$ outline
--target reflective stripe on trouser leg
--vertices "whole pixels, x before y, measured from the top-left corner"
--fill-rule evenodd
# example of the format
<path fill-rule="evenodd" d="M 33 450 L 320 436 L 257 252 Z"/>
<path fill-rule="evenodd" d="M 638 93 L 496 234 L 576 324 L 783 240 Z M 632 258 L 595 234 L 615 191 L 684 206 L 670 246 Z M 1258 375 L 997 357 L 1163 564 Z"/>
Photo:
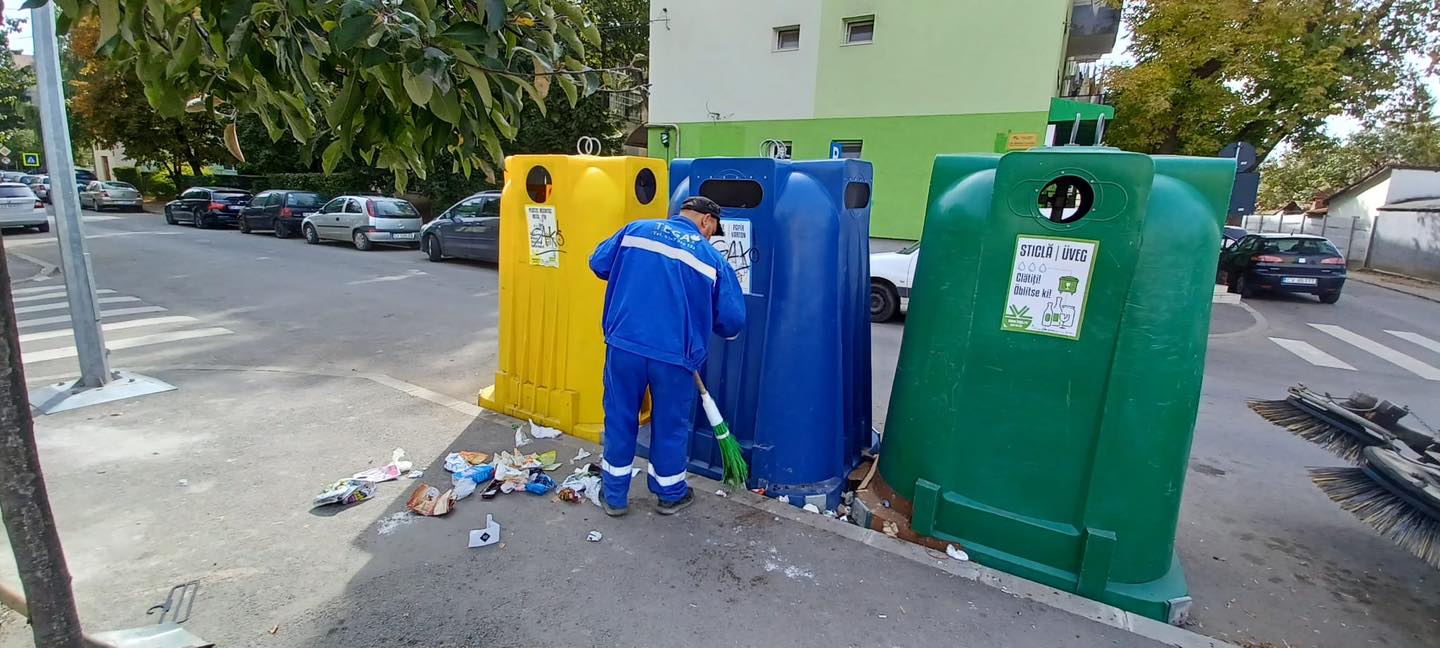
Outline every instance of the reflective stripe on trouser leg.
<path fill-rule="evenodd" d="M 622 350 L 608 348 L 604 371 L 604 393 L 603 397 L 604 417 L 602 476 L 605 498 L 610 506 L 619 508 L 627 505 L 633 463 L 635 457 L 640 411 L 647 384 L 647 359 Z"/>
<path fill-rule="evenodd" d="M 694 425 L 698 392 L 692 373 L 683 367 L 651 360 L 649 364 L 649 381 L 652 398 L 651 447 L 647 482 L 650 489 L 663 501 L 677 501 L 689 490 L 685 480 L 689 459 L 689 447 Z"/>

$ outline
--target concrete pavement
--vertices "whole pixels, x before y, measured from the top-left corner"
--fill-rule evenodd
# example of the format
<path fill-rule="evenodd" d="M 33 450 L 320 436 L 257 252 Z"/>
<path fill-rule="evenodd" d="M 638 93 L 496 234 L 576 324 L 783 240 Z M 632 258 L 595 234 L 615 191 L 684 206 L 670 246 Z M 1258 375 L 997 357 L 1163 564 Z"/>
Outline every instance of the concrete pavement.
<path fill-rule="evenodd" d="M 331 646 L 452 645 L 767 645 L 1158 646 L 1163 644 L 955 574 L 950 558 L 908 558 L 825 531 L 817 523 L 859 529 L 819 518 L 801 521 L 703 490 L 696 507 L 673 520 L 648 513 L 642 480 L 636 480 L 636 508 L 628 518 L 613 521 L 593 506 L 516 493 L 490 502 L 468 498 L 446 519 L 417 518 L 403 510 L 412 482 L 382 483 L 378 498 L 344 509 L 309 510 L 309 499 L 326 483 L 387 460 L 391 449 L 402 446 L 436 486 L 449 480 L 439 463 L 449 450 L 498 451 L 513 443 L 512 421 L 488 415 L 476 418 L 468 403 L 494 372 L 495 270 L 475 263 L 430 264 L 413 250 L 361 251 L 224 231 L 165 226 L 158 215 L 86 217 L 98 286 L 136 300 L 114 305 L 164 310 L 105 317 L 106 324 L 141 323 L 106 332 L 115 366 L 146 372 L 181 387 L 174 392 L 39 418 L 36 432 L 86 626 L 97 631 L 153 623 L 143 612 L 180 581 L 199 580 L 201 593 L 188 628 L 221 645 Z M 25 327 L 26 376 L 32 384 L 74 372 L 63 321 Z M 502 523 L 502 547 L 468 550 L 465 536 L 487 513 Z M 6 236 L 7 250 L 54 260 L 54 245 L 47 235 Z M 0 617 L 0 646 L 28 646 L 29 631 L 11 617 Z M 219 328 L 224 334 L 126 345 L 126 339 Z M 64 289 L 47 287 L 24 294 L 45 297 L 25 304 L 61 303 Z M 568 439 L 525 448 L 557 447 L 566 461 L 584 444 Z M 591 529 L 605 534 L 600 544 L 584 541 Z M 13 564 L 0 569 L 14 583 Z"/>

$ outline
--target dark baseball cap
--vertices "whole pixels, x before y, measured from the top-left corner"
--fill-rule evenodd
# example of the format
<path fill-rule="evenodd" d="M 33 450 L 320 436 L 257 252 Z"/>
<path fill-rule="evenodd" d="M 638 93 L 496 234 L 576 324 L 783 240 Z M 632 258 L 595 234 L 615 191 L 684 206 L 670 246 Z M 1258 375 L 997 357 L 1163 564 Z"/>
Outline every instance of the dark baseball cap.
<path fill-rule="evenodd" d="M 686 199 L 682 204 L 680 210 L 689 210 L 716 217 L 718 222 L 721 215 L 721 208 L 716 202 L 709 198 L 702 196 L 693 196 Z M 725 234 L 717 221 L 717 229 L 716 234 L 722 236 Z"/>

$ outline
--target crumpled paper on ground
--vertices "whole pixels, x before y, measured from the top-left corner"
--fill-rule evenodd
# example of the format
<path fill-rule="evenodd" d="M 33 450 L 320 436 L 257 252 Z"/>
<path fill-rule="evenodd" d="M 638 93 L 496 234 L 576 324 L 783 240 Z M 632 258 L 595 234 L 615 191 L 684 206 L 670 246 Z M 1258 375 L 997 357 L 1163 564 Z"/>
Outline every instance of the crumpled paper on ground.
<path fill-rule="evenodd" d="M 533 420 L 530 420 L 530 435 L 535 439 L 546 439 L 559 437 L 562 433 L 560 430 L 535 423 Z"/>
<path fill-rule="evenodd" d="M 351 479 L 377 483 L 393 480 L 410 471 L 412 467 L 412 462 L 404 460 L 405 453 L 404 449 L 396 448 L 392 453 L 392 461 L 385 465 L 354 474 Z"/>
<path fill-rule="evenodd" d="M 419 483 L 407 502 L 407 508 L 415 513 L 426 516 L 443 516 L 450 511 L 454 503 L 454 495 L 453 490 L 447 490 L 442 493 L 439 488 Z"/>
<path fill-rule="evenodd" d="M 601 506 L 601 478 L 598 473 L 598 469 L 592 463 L 577 469 L 563 481 L 557 494 L 564 502 L 578 502 L 582 497 L 587 499 L 597 507 Z"/>

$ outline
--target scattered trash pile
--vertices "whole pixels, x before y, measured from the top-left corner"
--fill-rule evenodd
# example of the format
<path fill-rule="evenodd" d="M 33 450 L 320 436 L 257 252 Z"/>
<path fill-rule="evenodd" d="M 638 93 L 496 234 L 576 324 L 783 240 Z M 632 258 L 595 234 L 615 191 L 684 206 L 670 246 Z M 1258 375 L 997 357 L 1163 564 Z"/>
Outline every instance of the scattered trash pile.
<path fill-rule="evenodd" d="M 550 474 L 562 468 L 555 450 L 536 453 L 522 453 L 519 448 L 530 444 L 535 439 L 548 439 L 560 436 L 561 431 L 531 422 L 527 431 L 524 425 L 515 429 L 515 448 L 492 456 L 483 452 L 468 451 L 454 452 L 446 456 L 443 466 L 450 475 L 449 489 L 423 483 L 416 485 L 407 502 L 407 509 L 417 515 L 434 517 L 447 515 L 458 502 L 478 492 L 481 500 L 489 500 L 501 495 L 522 492 L 541 497 L 556 490 L 556 500 L 570 504 L 586 501 L 600 508 L 601 470 L 595 463 L 588 463 L 576 468 L 558 484 Z M 313 499 L 313 506 L 352 505 L 375 497 L 377 484 L 402 478 L 415 479 L 423 476 L 422 471 L 412 469 L 412 462 L 404 460 L 404 449 L 395 449 L 388 464 L 361 472 L 332 484 Z M 486 528 L 470 531 L 470 547 L 480 547 L 498 542 L 500 527 L 487 513 Z M 569 463 L 576 464 L 591 456 L 591 452 L 581 449 Z"/>

